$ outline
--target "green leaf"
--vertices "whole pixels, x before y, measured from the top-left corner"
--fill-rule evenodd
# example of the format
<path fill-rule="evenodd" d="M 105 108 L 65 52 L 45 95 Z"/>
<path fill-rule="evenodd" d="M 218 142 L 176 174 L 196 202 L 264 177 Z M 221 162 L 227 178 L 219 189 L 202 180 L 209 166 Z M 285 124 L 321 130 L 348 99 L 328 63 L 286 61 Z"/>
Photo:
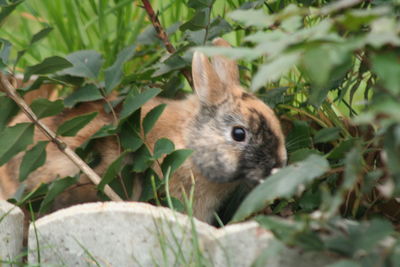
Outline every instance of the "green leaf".
<path fill-rule="evenodd" d="M 57 132 L 58 135 L 63 136 L 73 136 L 97 116 L 98 112 L 91 112 L 93 113 L 89 113 L 75 117 L 69 120 L 68 120 L 58 127 Z"/>
<path fill-rule="evenodd" d="M 30 46 L 31 45 L 39 41 L 47 36 L 53 29 L 52 27 L 47 27 L 43 29 L 36 33 L 32 38 L 30 42 Z"/>
<path fill-rule="evenodd" d="M 108 67 L 105 71 L 105 86 L 106 92 L 107 94 L 111 92 L 117 85 L 119 85 L 122 79 L 123 73 L 123 67 L 124 63 L 131 59 L 135 53 L 136 45 L 132 45 L 125 48 L 120 52 L 119 53 L 116 60 L 115 61 L 112 66 Z"/>
<path fill-rule="evenodd" d="M 309 148 L 311 145 L 311 138 L 310 127 L 307 122 L 298 120 L 296 120 L 292 122 L 292 128 L 286 138 L 286 143 L 287 149 L 289 153 L 303 148 Z"/>
<path fill-rule="evenodd" d="M 342 131 L 338 128 L 336 127 L 332 127 L 334 128 L 324 128 L 320 130 L 315 134 L 314 139 L 314 143 L 323 143 L 333 141 L 333 140 L 337 140 L 340 136 L 340 132 Z"/>
<path fill-rule="evenodd" d="M 7 96 L 0 96 L 0 134 L 6 126 L 10 119 L 18 113 L 19 109 L 17 104 Z"/>
<path fill-rule="evenodd" d="M 143 141 L 140 135 L 140 128 L 137 126 L 135 126 L 135 120 L 128 119 L 122 126 L 121 128 L 120 137 L 121 144 L 124 149 L 133 152 L 140 148 L 143 144 Z M 137 123 L 139 124 L 141 122 L 136 122 Z"/>
<path fill-rule="evenodd" d="M 0 38 L 1 49 L 0 52 L 0 68 L 3 68 L 7 66 L 11 49 L 12 45 L 9 41 L 2 38 Z"/>
<path fill-rule="evenodd" d="M 160 63 L 156 66 L 157 70 L 153 73 L 152 77 L 157 77 L 173 71 L 182 69 L 183 68 L 188 67 L 188 64 L 182 57 L 175 53 L 168 58 L 164 61 Z"/>
<path fill-rule="evenodd" d="M 387 52 L 385 53 L 377 54 L 372 57 L 372 70 L 378 75 L 379 83 L 383 85 L 386 89 L 398 95 L 400 92 L 400 67 L 398 61 L 399 61 L 399 57 L 396 53 L 392 52 Z"/>
<path fill-rule="evenodd" d="M 6 3 L 3 5 L 1 5 L 0 18 L 0 25 L 2 25 L 4 21 L 14 10 L 17 6 L 23 2 L 25 1 L 23 0 L 19 0 L 15 1 Z"/>
<path fill-rule="evenodd" d="M 175 147 L 173 143 L 173 142 L 166 138 L 161 138 L 156 141 L 154 148 L 153 158 L 156 159 L 158 159 L 162 157 L 162 155 L 167 154 L 169 154 L 174 151 Z"/>
<path fill-rule="evenodd" d="M 143 172 L 150 167 L 153 163 L 150 152 L 147 148 L 146 145 L 142 145 L 134 154 L 133 156 L 134 160 L 132 168 L 132 171 L 137 172 Z"/>
<path fill-rule="evenodd" d="M 81 87 L 76 90 L 66 98 L 65 97 L 64 104 L 68 107 L 72 107 L 76 105 L 78 103 L 92 101 L 103 99 L 103 97 L 98 87 L 93 84 L 86 84 L 85 86 Z"/>
<path fill-rule="evenodd" d="M 120 118 L 121 120 L 125 119 L 135 112 L 137 110 L 148 101 L 152 98 L 159 94 L 161 90 L 157 88 L 149 88 L 143 92 L 137 95 L 136 95 L 132 92 L 127 96 L 124 102 L 122 110 L 120 114 Z"/>
<path fill-rule="evenodd" d="M 32 75 L 37 74 L 39 75 L 44 74 L 48 74 L 56 72 L 72 66 L 71 62 L 61 57 L 57 56 L 53 56 L 45 59 L 40 63 L 36 65 L 32 66 L 28 66 L 25 71 L 24 79 L 24 83 L 28 81 Z"/>
<path fill-rule="evenodd" d="M 47 117 L 56 115 L 63 111 L 64 107 L 63 102 L 62 100 L 58 100 L 54 101 L 53 102 L 43 98 L 38 98 L 40 99 L 35 99 L 30 106 L 33 111 L 39 119 Z"/>
<path fill-rule="evenodd" d="M 263 86 L 268 82 L 272 82 L 278 80 L 281 76 L 285 74 L 295 66 L 298 62 L 300 58 L 300 53 L 289 53 L 287 54 L 282 54 L 277 58 L 270 61 L 262 65 L 254 77 L 252 81 L 252 85 L 251 87 L 253 91 L 257 90 Z"/>
<path fill-rule="evenodd" d="M 173 152 L 166 157 L 163 161 L 161 165 L 161 168 L 164 175 L 165 176 L 169 167 L 171 168 L 170 173 L 171 176 L 184 162 L 192 153 L 194 151 L 187 149 L 181 149 Z"/>
<path fill-rule="evenodd" d="M 210 18 L 210 8 L 206 7 L 208 8 L 197 9 L 193 17 L 187 22 L 180 26 L 180 30 L 182 31 L 189 30 L 196 31 L 207 27 L 209 23 Z"/>
<path fill-rule="evenodd" d="M 333 159 L 335 160 L 344 158 L 345 154 L 351 150 L 354 146 L 357 141 L 357 138 L 349 138 L 351 139 L 347 139 L 341 142 L 336 146 L 334 148 L 328 155 L 327 158 L 329 159 Z"/>
<path fill-rule="evenodd" d="M 46 147 L 49 142 L 47 141 L 39 141 L 36 145 L 26 152 L 24 156 L 20 165 L 19 176 L 19 181 L 22 182 L 27 178 L 30 173 L 38 168 L 44 164 L 46 160 Z"/>
<path fill-rule="evenodd" d="M 332 264 L 327 265 L 326 267 L 360 267 L 362 266 L 359 262 L 351 260 L 340 260 Z"/>
<path fill-rule="evenodd" d="M 110 164 L 107 169 L 103 176 L 101 181 L 97 187 L 99 190 L 103 191 L 105 186 L 106 185 L 112 182 L 120 173 L 122 169 L 124 160 L 126 155 L 126 153 L 122 153 L 119 157 Z"/>
<path fill-rule="evenodd" d="M 78 51 L 70 54 L 65 57 L 74 65 L 69 68 L 62 71 L 61 74 L 67 74 L 72 76 L 88 78 L 95 79 L 98 77 L 100 69 L 103 63 L 102 56 L 97 52 L 93 50 L 81 50 L 83 51 Z"/>
<path fill-rule="evenodd" d="M 144 134 L 147 135 L 151 130 L 154 126 L 156 122 L 164 110 L 166 106 L 166 104 L 161 104 L 155 107 L 147 113 L 143 119 L 142 125 L 143 125 Z"/>
<path fill-rule="evenodd" d="M 252 26 L 266 28 L 274 24 L 274 17 L 272 16 L 265 15 L 262 9 L 250 9 L 248 10 L 236 10 L 230 13 L 229 16 L 230 17 L 234 20 L 241 22 L 247 27 Z"/>
<path fill-rule="evenodd" d="M 373 250 L 378 248 L 379 242 L 391 235 L 394 231 L 392 224 L 388 221 L 383 219 L 374 218 L 369 221 L 361 222 L 350 221 L 344 222 L 342 221 L 340 226 L 341 230 L 335 235 L 331 235 L 331 237 L 326 240 L 325 244 L 329 249 L 343 254 L 347 256 L 353 257 L 361 253 L 368 254 Z"/>
<path fill-rule="evenodd" d="M 187 4 L 190 7 L 194 9 L 198 9 L 202 8 L 211 7 L 215 1 L 216 0 L 189 0 Z"/>
<path fill-rule="evenodd" d="M 48 211 L 56 197 L 58 196 L 71 186 L 77 183 L 78 179 L 78 177 L 64 177 L 66 178 L 58 179 L 54 180 L 48 187 L 48 191 L 43 201 L 40 206 L 39 213 L 44 213 Z"/>
<path fill-rule="evenodd" d="M 315 155 L 310 155 L 307 159 L 284 168 L 277 173 L 269 177 L 249 194 L 243 202 L 235 214 L 232 220 L 235 222 L 242 220 L 265 207 L 277 198 L 288 198 L 292 196 L 297 192 L 300 185 L 307 184 L 320 176 L 328 170 L 329 166 L 328 162 L 323 157 Z"/>
<path fill-rule="evenodd" d="M 3 130 L 0 134 L 0 166 L 7 162 L 14 156 L 18 153 L 24 150 L 29 145 L 33 143 L 34 124 L 30 123 L 21 123 L 11 127 L 9 127 Z"/>

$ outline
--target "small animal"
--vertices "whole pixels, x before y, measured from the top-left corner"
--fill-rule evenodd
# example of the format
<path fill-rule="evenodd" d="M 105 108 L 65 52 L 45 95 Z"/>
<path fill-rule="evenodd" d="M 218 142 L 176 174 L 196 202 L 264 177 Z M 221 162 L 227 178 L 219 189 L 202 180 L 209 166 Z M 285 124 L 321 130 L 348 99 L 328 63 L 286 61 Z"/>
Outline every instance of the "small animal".
<path fill-rule="evenodd" d="M 238 66 L 236 62 L 223 56 L 212 56 L 211 61 L 203 54 L 196 51 L 193 56 L 192 71 L 195 93 L 182 100 L 171 100 L 155 97 L 142 107 L 142 116 L 161 103 L 168 105 L 146 139 L 151 150 L 159 138 L 169 138 L 175 145 L 176 149 L 187 148 L 193 150 L 193 154 L 171 177 L 169 187 L 171 195 L 182 200 L 182 189 L 187 195 L 192 187 L 192 181 L 195 181 L 193 212 L 195 217 L 206 222 L 211 222 L 214 213 L 231 192 L 245 181 L 259 182 L 269 176 L 274 169 L 282 167 L 286 161 L 285 141 L 280 124 L 272 109 L 252 94 L 248 93 L 240 86 Z M 53 130 L 64 121 L 81 114 L 98 111 L 97 117 L 73 137 L 62 138 L 74 150 L 103 126 L 112 122 L 113 117 L 103 110 L 103 102 L 89 102 L 66 111 L 59 115 L 43 119 L 43 123 Z M 27 190 L 32 190 L 40 184 L 52 181 L 57 177 L 73 176 L 80 172 L 78 168 L 55 147 L 54 143 L 47 146 L 47 159 L 45 164 L 32 173 L 25 182 Z M 75 204 L 97 200 L 95 187 L 85 176 L 81 176 L 78 184 L 68 189 L 57 198 L 54 204 L 54 210 Z M 0 198 L 9 198 L 15 193 L 19 185 L 17 172 L 23 155 L 18 155 L 0 169 Z M 109 166 L 119 155 L 121 149 L 114 137 L 108 137 L 95 142 L 93 149 L 101 155 L 101 161 L 94 170 L 101 176 Z M 229 48 L 229 42 L 217 37 L 212 44 Z M 24 114 L 20 114 L 10 124 L 14 124 L 28 121 Z M 35 130 L 35 141 L 47 139 L 39 130 Z"/>

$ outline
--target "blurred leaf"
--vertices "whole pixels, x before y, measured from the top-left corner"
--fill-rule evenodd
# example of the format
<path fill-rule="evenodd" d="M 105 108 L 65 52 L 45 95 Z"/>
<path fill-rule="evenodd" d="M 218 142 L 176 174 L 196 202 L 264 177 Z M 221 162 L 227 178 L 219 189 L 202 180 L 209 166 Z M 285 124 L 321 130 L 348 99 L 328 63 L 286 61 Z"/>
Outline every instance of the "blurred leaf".
<path fill-rule="evenodd" d="M 62 100 L 58 100 L 54 101 L 53 102 L 43 98 L 39 98 L 34 100 L 30 106 L 32 110 L 36 115 L 39 119 L 47 117 L 56 115 L 63 111 L 64 107 L 63 102 Z"/>
<path fill-rule="evenodd" d="M 335 127 L 331 128 L 324 128 L 320 130 L 315 134 L 314 139 L 314 143 L 324 143 L 336 140 L 340 137 L 340 133 L 341 131 L 339 128 Z"/>
<path fill-rule="evenodd" d="M 173 152 L 166 157 L 165 158 L 162 163 L 161 166 L 162 171 L 164 175 L 165 176 L 168 169 L 170 167 L 170 173 L 171 177 L 172 175 L 184 162 L 192 153 L 194 151 L 187 149 L 181 149 Z"/>
<path fill-rule="evenodd" d="M 157 77 L 165 74 L 175 70 L 179 70 L 183 68 L 188 67 L 188 64 L 182 57 L 175 53 L 176 54 L 173 54 L 164 61 L 156 65 L 156 70 L 153 74 L 152 77 Z"/>
<path fill-rule="evenodd" d="M 19 181 L 22 182 L 27 178 L 29 174 L 44 164 L 46 160 L 46 147 L 49 142 L 47 141 L 39 141 L 36 145 L 26 152 L 23 158 L 22 159 L 20 166 L 19 175 Z"/>
<path fill-rule="evenodd" d="M 120 118 L 121 120 L 125 119 L 135 112 L 137 110 L 148 101 L 152 98 L 159 94 L 161 90 L 157 88 L 150 88 L 137 95 L 131 92 L 126 98 L 124 102 L 122 110 L 120 114 Z"/>
<path fill-rule="evenodd" d="M 363 266 L 359 263 L 355 261 L 351 260 L 340 260 L 332 264 L 327 265 L 326 267 L 359 267 Z"/>
<path fill-rule="evenodd" d="M 30 123 L 19 123 L 14 126 L 6 128 L 0 133 L 0 166 L 7 162 L 14 156 L 20 152 L 26 149 L 27 146 L 33 143 L 34 124 Z"/>
<path fill-rule="evenodd" d="M 323 154 L 319 151 L 314 149 L 304 148 L 302 148 L 290 153 L 289 159 L 289 163 L 292 163 L 304 160 L 305 159 L 309 156 L 314 154 L 317 155 L 321 155 Z"/>
<path fill-rule="evenodd" d="M 9 41 L 2 38 L 0 38 L 1 49 L 0 52 L 0 69 L 3 68 L 5 68 L 7 66 L 11 49 L 12 45 Z"/>
<path fill-rule="evenodd" d="M 100 69 L 103 63 L 102 56 L 97 52 L 93 50 L 82 50 L 70 54 L 65 57 L 74 65 L 69 68 L 62 71 L 61 74 L 65 75 L 66 74 L 73 76 L 95 79 L 98 77 Z"/>
<path fill-rule="evenodd" d="M 71 62 L 61 57 L 57 56 L 53 56 L 45 59 L 40 63 L 36 65 L 27 67 L 25 71 L 24 79 L 24 83 L 28 81 L 32 75 L 37 74 L 39 75 L 44 74 L 48 74 L 56 72 L 67 68 L 72 66 Z"/>
<path fill-rule="evenodd" d="M 216 0 L 189 0 L 187 4 L 190 7 L 194 9 L 198 9 L 202 8 L 211 7 L 215 1 Z"/>
<path fill-rule="evenodd" d="M 66 98 L 65 98 L 64 102 L 65 106 L 70 107 L 74 107 L 77 103 L 93 101 L 103 99 L 103 97 L 99 89 L 96 85 L 92 84 L 87 84 L 82 87 L 81 87 L 76 90 Z"/>
<path fill-rule="evenodd" d="M 356 138 L 351 138 L 343 141 L 333 148 L 331 152 L 327 155 L 328 159 L 342 159 L 345 155 L 348 152 L 353 148 L 355 144 L 358 139 Z"/>
<path fill-rule="evenodd" d="M 105 71 L 105 89 L 107 94 L 111 92 L 117 85 L 119 85 L 122 79 L 123 73 L 123 65 L 132 58 L 135 53 L 136 45 L 132 45 L 125 48 L 117 55 L 117 59 L 115 61 L 112 66 L 108 67 Z"/>
<path fill-rule="evenodd" d="M 372 58 L 372 70 L 378 75 L 379 83 L 383 85 L 387 90 L 389 90 L 395 94 L 400 95 L 400 67 L 399 63 L 400 57 L 396 53 L 390 52 L 385 52 L 387 53 L 375 54 Z"/>
<path fill-rule="evenodd" d="M 374 218 L 367 222 L 358 222 L 352 221 L 344 222 L 342 226 L 343 229 L 335 235 L 325 241 L 326 246 L 330 249 L 337 252 L 341 253 L 347 256 L 353 256 L 368 253 L 370 252 L 379 245 L 379 242 L 386 238 L 393 233 L 394 229 L 390 222 L 386 220 Z"/>
<path fill-rule="evenodd" d="M 301 162 L 296 163 L 282 169 L 277 173 L 271 176 L 253 190 L 242 203 L 232 219 L 233 222 L 237 222 L 244 219 L 265 207 L 277 198 L 288 198 L 294 195 L 297 191 L 300 185 L 307 184 L 320 176 L 329 169 L 329 164 L 323 157 L 315 155 L 310 155 L 308 158 Z"/>
<path fill-rule="evenodd" d="M 4 21 L 14 10 L 18 5 L 25 1 L 26 0 L 18 0 L 16 1 L 11 1 L 4 3 L 0 6 L 1 7 L 0 16 L 0 25 L 2 25 Z"/>
<path fill-rule="evenodd" d="M 52 27 L 47 27 L 34 34 L 30 42 L 30 46 L 31 45 L 39 41 L 47 36 L 53 29 Z"/>
<path fill-rule="evenodd" d="M 281 56 L 262 65 L 254 77 L 252 81 L 251 89 L 254 91 L 265 85 L 266 83 L 275 81 L 285 74 L 296 65 L 300 58 L 300 55 L 297 53 L 292 53 L 288 54 L 282 54 Z"/>
<path fill-rule="evenodd" d="M 143 119 L 143 122 L 142 122 L 144 134 L 147 135 L 151 130 L 154 126 L 156 122 L 159 118 L 164 110 L 166 106 L 166 104 L 159 104 L 148 112 Z"/>
<path fill-rule="evenodd" d="M 291 130 L 288 134 L 286 138 L 286 144 L 288 152 L 292 152 L 299 149 L 305 148 L 309 148 L 311 145 L 311 138 L 310 127 L 307 122 L 298 120 L 296 120 L 292 122 L 293 126 Z"/>
<path fill-rule="evenodd" d="M 206 8 L 197 9 L 193 17 L 187 22 L 180 26 L 180 30 L 183 31 L 187 30 L 196 31 L 207 27 L 210 22 L 210 8 L 206 7 Z"/>
<path fill-rule="evenodd" d="M 57 131 L 57 135 L 64 136 L 75 136 L 77 132 L 78 132 L 97 116 L 98 112 L 91 112 L 93 113 L 88 113 L 83 115 L 77 116 L 71 119 L 66 121 L 58 127 Z"/>
<path fill-rule="evenodd" d="M 265 28 L 269 27 L 274 24 L 274 20 L 273 16 L 271 16 L 265 15 L 262 9 L 251 9 L 247 10 L 236 10 L 230 13 L 229 16 L 230 17 L 234 20 L 241 22 L 247 27 L 252 26 L 260 27 Z"/>
<path fill-rule="evenodd" d="M 64 177 L 66 178 L 58 179 L 54 180 L 48 187 L 48 191 L 42 203 L 41 202 L 39 213 L 46 213 L 50 208 L 55 199 L 69 187 L 77 183 L 78 179 L 78 177 Z"/>
<path fill-rule="evenodd" d="M 161 138 L 156 141 L 154 148 L 153 158 L 155 159 L 159 159 L 160 158 L 165 154 L 169 154 L 174 151 L 175 147 L 173 143 L 173 142 L 166 138 Z"/>

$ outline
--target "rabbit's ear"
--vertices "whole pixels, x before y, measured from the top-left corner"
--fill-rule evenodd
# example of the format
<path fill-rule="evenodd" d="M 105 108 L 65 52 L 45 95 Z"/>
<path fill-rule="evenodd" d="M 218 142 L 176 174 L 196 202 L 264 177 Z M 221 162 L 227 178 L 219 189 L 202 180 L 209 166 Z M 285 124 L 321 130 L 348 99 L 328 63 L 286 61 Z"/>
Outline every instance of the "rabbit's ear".
<path fill-rule="evenodd" d="M 195 51 L 192 62 L 192 73 L 194 84 L 195 90 L 200 99 L 203 103 L 214 104 L 218 104 L 226 98 L 226 89 L 224 85 L 221 81 L 207 57 L 201 52 Z"/>
<path fill-rule="evenodd" d="M 235 61 L 227 58 L 228 57 L 218 55 L 213 57 L 212 56 L 211 61 L 219 77 L 222 82 L 228 85 L 233 84 L 239 84 L 239 74 L 238 67 Z M 213 45 L 217 46 L 226 47 L 231 47 L 231 45 L 225 40 L 221 38 L 217 38 L 213 40 Z"/>

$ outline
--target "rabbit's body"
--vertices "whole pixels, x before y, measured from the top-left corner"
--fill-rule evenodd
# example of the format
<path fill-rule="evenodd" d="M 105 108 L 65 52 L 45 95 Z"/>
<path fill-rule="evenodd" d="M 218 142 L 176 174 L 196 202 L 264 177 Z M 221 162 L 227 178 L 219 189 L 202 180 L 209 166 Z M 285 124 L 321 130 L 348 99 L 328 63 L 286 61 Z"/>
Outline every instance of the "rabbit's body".
<path fill-rule="evenodd" d="M 238 71 L 235 62 L 219 56 L 213 57 L 213 67 L 205 56 L 199 53 L 195 53 L 192 64 L 194 83 L 197 95 L 193 95 L 183 100 L 169 100 L 155 97 L 142 107 L 142 116 L 160 103 L 166 103 L 167 106 L 157 122 L 145 139 L 151 150 L 158 139 L 164 137 L 173 141 L 176 149 L 189 148 L 195 152 L 174 174 L 169 185 L 171 195 L 182 200 L 182 190 L 188 195 L 195 181 L 193 212 L 196 218 L 210 222 L 214 213 L 225 198 L 244 180 L 259 181 L 267 177 L 273 169 L 281 167 L 286 161 L 284 139 L 279 123 L 272 110 L 257 98 L 247 93 L 239 86 Z M 97 117 L 74 137 L 65 138 L 65 142 L 73 149 L 79 146 L 104 125 L 112 122 L 112 116 L 104 112 L 101 103 L 88 103 L 79 106 L 61 115 L 43 120 L 44 124 L 55 130 L 62 121 L 77 115 L 95 111 L 99 112 Z M 80 171 L 52 144 L 48 145 L 47 152 L 47 161 L 45 165 L 32 173 L 26 181 L 27 189 L 31 190 L 41 182 L 49 182 L 56 177 L 72 176 Z M 87 178 L 81 177 L 80 186 L 76 186 L 61 195 L 55 203 L 55 209 L 73 204 L 96 200 L 96 191 Z M 0 188 L 3 192 L 3 198 L 12 197 L 18 186 L 18 170 L 22 155 L 19 155 L 6 165 L 0 168 Z M 118 157 L 120 149 L 114 137 L 108 137 L 104 140 L 96 141 L 94 149 L 101 154 L 101 162 L 94 170 L 102 175 L 109 164 Z M 22 115 L 18 115 L 13 124 L 28 120 Z M 35 131 L 35 140 L 47 139 L 40 133 Z M 217 39 L 216 45 L 228 45 L 223 39 Z M 134 188 L 138 189 L 137 182 Z"/>

